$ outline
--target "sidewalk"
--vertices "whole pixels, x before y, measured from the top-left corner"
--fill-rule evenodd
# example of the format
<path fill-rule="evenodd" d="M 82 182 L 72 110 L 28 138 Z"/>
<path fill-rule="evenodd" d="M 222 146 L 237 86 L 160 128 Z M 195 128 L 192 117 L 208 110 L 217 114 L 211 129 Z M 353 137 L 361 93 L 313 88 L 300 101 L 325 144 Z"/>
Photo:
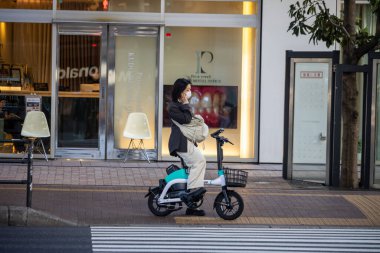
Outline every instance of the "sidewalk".
<path fill-rule="evenodd" d="M 228 164 L 223 164 L 227 167 L 248 170 L 249 178 L 246 188 L 234 188 L 242 195 L 245 202 L 245 208 L 243 214 L 239 219 L 232 221 L 225 221 L 219 218 L 213 208 L 213 201 L 219 191 L 219 187 L 209 187 L 203 206 L 207 215 L 203 217 L 185 216 L 185 208 L 166 217 L 157 217 L 150 213 L 147 206 L 147 200 L 144 196 L 150 186 L 156 186 L 159 180 L 165 176 L 165 169 L 171 162 L 148 163 L 142 162 L 99 161 L 95 160 L 86 161 L 57 159 L 49 161 L 35 160 L 33 170 L 33 192 L 32 205 L 33 209 L 49 213 L 58 217 L 75 222 L 80 225 L 119 225 L 142 224 L 172 225 L 191 224 L 197 225 L 224 224 L 279 226 L 329 226 L 350 227 L 354 226 L 369 227 L 380 227 L 380 191 L 343 191 L 326 187 L 316 184 L 286 181 L 282 179 L 282 165 Z M 26 196 L 25 185 L 0 185 L 0 206 L 25 206 Z M 0 164 L 0 180 L 21 179 L 26 179 L 26 165 L 12 164 Z M 216 163 L 209 163 L 205 178 L 214 178 L 216 173 Z"/>

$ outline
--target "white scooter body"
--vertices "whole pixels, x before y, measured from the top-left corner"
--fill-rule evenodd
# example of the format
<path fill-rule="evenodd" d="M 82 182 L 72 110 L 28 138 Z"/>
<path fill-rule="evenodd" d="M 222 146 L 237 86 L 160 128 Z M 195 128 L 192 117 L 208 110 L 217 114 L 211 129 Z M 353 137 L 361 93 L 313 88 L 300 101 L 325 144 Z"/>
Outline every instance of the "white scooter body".
<path fill-rule="evenodd" d="M 168 183 L 167 183 L 162 192 L 158 200 L 159 205 L 160 204 L 167 203 L 174 203 L 183 201 L 179 198 L 166 198 L 165 200 L 165 197 L 171 186 L 172 186 L 175 184 L 187 183 L 187 179 L 179 178 L 181 179 L 176 179 L 172 180 Z M 213 180 L 204 180 L 204 184 L 206 185 L 225 186 L 226 184 L 225 176 L 224 175 L 220 175 L 220 176 Z"/>

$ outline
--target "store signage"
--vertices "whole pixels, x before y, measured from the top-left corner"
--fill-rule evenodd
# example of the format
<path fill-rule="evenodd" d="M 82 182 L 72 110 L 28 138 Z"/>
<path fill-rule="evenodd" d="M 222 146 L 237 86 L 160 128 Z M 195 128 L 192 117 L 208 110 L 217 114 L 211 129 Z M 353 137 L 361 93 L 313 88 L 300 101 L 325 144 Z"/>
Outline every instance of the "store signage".
<path fill-rule="evenodd" d="M 99 70 L 97 66 L 93 66 L 91 67 L 73 68 L 68 67 L 65 69 L 60 69 L 58 70 L 59 74 L 59 79 L 69 79 L 81 77 L 87 77 L 91 75 L 99 72 Z"/>
<path fill-rule="evenodd" d="M 28 95 L 26 96 L 25 97 L 25 103 L 26 113 L 30 111 L 40 111 L 41 109 L 41 103 L 42 99 L 41 96 L 32 95 Z"/>
<path fill-rule="evenodd" d="M 214 58 L 213 53 L 210 51 L 196 51 L 197 59 L 197 68 L 196 73 L 199 74 L 203 74 L 207 72 L 202 68 L 202 59 L 206 59 L 207 63 L 212 63 Z"/>
<path fill-rule="evenodd" d="M 213 52 L 209 51 L 196 51 L 196 62 L 197 60 L 196 68 L 196 72 L 190 75 L 191 80 L 194 85 L 201 85 L 216 84 L 220 84 L 222 80 L 213 78 L 211 74 L 207 71 L 207 65 L 213 64 L 214 60 L 214 56 Z"/>
<path fill-rule="evenodd" d="M 301 71 L 300 74 L 300 78 L 323 78 L 323 72 L 321 71 Z"/>

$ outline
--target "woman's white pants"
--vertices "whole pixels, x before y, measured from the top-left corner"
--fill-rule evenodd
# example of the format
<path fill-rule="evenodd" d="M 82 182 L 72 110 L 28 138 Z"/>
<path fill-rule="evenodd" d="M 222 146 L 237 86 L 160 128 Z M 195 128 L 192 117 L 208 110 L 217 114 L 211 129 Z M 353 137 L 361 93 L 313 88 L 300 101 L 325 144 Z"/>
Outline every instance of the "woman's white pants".
<path fill-rule="evenodd" d="M 189 175 L 187 185 L 187 189 L 191 189 L 201 187 L 205 186 L 204 185 L 204 180 L 206 168 L 206 160 L 204 156 L 200 150 L 193 143 L 189 141 L 187 141 L 187 152 L 177 152 L 179 156 L 183 159 L 185 163 L 189 168 Z"/>

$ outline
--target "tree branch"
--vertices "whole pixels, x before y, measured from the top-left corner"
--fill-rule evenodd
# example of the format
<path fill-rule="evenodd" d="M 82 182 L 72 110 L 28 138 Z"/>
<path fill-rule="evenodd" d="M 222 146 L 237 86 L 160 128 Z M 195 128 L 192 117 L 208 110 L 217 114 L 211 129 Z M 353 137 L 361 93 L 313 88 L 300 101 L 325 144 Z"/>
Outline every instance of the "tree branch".
<path fill-rule="evenodd" d="M 380 36 L 375 36 L 367 43 L 359 47 L 355 50 L 355 54 L 358 59 L 359 59 L 366 54 L 372 50 L 373 50 L 377 47 L 380 46 L 379 44 Z"/>

